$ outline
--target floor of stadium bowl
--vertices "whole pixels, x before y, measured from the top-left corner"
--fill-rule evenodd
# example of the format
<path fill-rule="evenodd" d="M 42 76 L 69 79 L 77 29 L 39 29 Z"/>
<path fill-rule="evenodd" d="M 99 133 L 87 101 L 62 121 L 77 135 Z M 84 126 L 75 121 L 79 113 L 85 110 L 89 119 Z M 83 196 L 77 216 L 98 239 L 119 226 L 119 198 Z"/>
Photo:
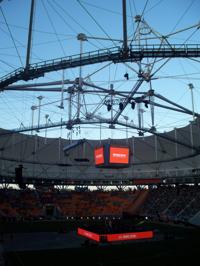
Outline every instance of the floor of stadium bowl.
<path fill-rule="evenodd" d="M 40 265 L 57 266 L 64 265 L 62 261 L 66 261 L 66 265 L 91 265 L 106 266 L 111 265 L 115 266 L 124 265 L 147 265 L 147 263 L 152 263 L 155 265 L 173 265 L 173 262 L 183 260 L 188 263 L 192 263 L 194 259 L 198 259 L 200 252 L 199 239 L 200 233 L 197 229 L 193 234 L 191 229 L 173 226 L 154 224 L 156 225 L 151 224 L 147 226 L 159 229 L 159 232 L 166 231 L 162 234 L 152 240 L 144 240 L 128 241 L 125 243 L 97 243 L 94 241 L 89 241 L 85 238 L 77 235 L 77 230 L 72 230 L 64 232 L 53 232 L 7 233 L 3 234 L 2 245 L 3 246 L 7 265 L 25 266 Z M 185 235 L 185 239 L 181 234 L 181 233 Z"/>

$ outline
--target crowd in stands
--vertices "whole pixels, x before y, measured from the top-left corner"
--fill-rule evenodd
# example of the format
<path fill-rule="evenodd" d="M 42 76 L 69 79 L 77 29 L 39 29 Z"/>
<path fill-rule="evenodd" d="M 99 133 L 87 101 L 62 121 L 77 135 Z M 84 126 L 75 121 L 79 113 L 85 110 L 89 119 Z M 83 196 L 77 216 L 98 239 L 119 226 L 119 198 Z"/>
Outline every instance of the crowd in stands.
<path fill-rule="evenodd" d="M 88 191 L 82 192 L 62 190 L 58 190 L 42 191 L 26 189 L 27 190 L 4 189 L 0 189 L 0 217 L 20 220 L 21 219 L 37 219 L 52 218 L 81 217 L 115 216 L 114 217 L 122 216 L 123 212 L 131 209 L 135 199 L 139 196 L 139 191 L 111 191 L 107 192 L 99 191 Z"/>
<path fill-rule="evenodd" d="M 52 189 L 50 190 L 42 190 L 26 189 L 22 190 L 12 189 L 0 189 L 0 219 L 25 220 L 52 219 L 65 219 L 71 217 L 77 218 L 90 217 L 122 217 L 126 213 L 135 214 L 150 217 L 153 219 L 160 219 L 166 221 L 187 221 L 197 213 L 200 211 L 200 186 L 196 185 L 164 185 L 155 187 L 140 189 L 136 189 L 128 191 L 97 191 L 76 191 Z"/>
<path fill-rule="evenodd" d="M 175 186 L 159 186 L 155 188 L 149 190 L 148 200 L 145 203 L 140 210 L 140 214 L 144 216 L 150 217 L 156 219 L 160 219 L 166 221 L 181 221 L 185 222 L 187 221 L 200 211 L 200 185 L 177 185 Z"/>
<path fill-rule="evenodd" d="M 15 219 L 29 219 L 29 217 L 37 219 L 39 217 L 43 214 L 42 210 L 42 206 L 39 198 L 37 195 L 36 191 L 32 190 L 25 190 L 5 189 L 1 189 L 0 192 L 0 217 L 2 218 Z"/>

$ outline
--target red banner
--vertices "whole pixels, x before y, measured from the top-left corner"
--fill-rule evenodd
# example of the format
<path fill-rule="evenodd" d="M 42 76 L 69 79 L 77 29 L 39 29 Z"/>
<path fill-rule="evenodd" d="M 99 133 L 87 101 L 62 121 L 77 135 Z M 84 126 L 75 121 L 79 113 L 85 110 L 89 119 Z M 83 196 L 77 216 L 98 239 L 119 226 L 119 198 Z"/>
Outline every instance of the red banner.
<path fill-rule="evenodd" d="M 95 163 L 96 165 L 103 164 L 104 164 L 104 148 L 102 147 L 100 148 L 95 149 L 94 154 L 95 152 Z"/>
<path fill-rule="evenodd" d="M 88 231 L 84 229 L 78 228 L 78 234 L 87 238 L 90 239 L 94 240 L 98 242 L 102 241 L 103 242 L 123 241 L 133 240 L 144 239 L 149 239 L 153 238 L 153 231 L 135 232 L 122 233 L 114 234 L 98 234 Z"/>
<path fill-rule="evenodd" d="M 100 235 L 97 234 L 86 230 L 84 229 L 78 228 L 78 234 L 87 238 L 94 240 L 98 242 L 100 241 Z"/>
<path fill-rule="evenodd" d="M 107 234 L 107 240 L 108 242 L 119 241 L 124 241 L 131 240 L 144 239 L 153 238 L 153 231 L 146 231 L 144 232 L 133 232 L 127 233 L 111 234 Z"/>
<path fill-rule="evenodd" d="M 110 154 L 109 163 L 128 164 L 129 162 L 129 148 L 112 147 L 110 147 Z"/>

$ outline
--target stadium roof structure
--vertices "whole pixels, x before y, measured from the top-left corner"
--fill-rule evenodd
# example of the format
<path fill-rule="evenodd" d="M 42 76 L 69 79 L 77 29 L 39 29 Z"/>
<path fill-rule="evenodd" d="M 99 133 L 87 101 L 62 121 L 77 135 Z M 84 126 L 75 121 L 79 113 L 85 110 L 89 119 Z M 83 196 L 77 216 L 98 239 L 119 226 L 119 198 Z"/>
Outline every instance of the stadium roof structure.
<path fill-rule="evenodd" d="M 153 183 L 157 183 L 170 182 L 174 183 L 178 182 L 182 183 L 187 182 L 199 182 L 200 162 L 200 149 L 199 145 L 200 133 L 199 127 L 200 121 L 196 120 L 185 127 L 175 129 L 169 132 L 143 137 L 133 137 L 125 139 L 86 140 L 68 140 L 60 138 L 46 138 L 35 135 L 27 135 L 1 130 L 0 146 L 1 172 L 1 182 L 15 182 L 15 169 L 19 164 L 23 164 L 23 175 L 27 183 L 50 183 L 70 185 L 76 184 L 83 185 L 133 185 L 142 180 L 146 182 L 153 179 Z M 99 168 L 95 166 L 94 155 L 94 151 L 96 147 L 104 146 L 107 144 L 120 147 L 129 147 L 130 151 L 130 162 L 128 167 L 120 168 Z"/>

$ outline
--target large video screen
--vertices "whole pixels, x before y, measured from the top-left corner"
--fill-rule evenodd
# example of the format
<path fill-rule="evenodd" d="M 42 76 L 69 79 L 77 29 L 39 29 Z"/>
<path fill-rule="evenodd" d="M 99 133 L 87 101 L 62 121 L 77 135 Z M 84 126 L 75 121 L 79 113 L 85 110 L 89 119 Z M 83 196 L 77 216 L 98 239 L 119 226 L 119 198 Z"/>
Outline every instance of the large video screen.
<path fill-rule="evenodd" d="M 121 148 L 123 147 L 114 147 L 110 146 L 109 161 L 109 163 L 120 164 L 128 164 L 129 162 L 129 148 L 125 147 Z"/>
<path fill-rule="evenodd" d="M 95 165 L 99 165 L 104 164 L 104 147 L 100 147 L 100 148 L 95 149 L 94 153 L 95 161 Z"/>
<path fill-rule="evenodd" d="M 99 147 L 94 150 L 94 159 L 96 167 L 111 168 L 118 168 L 129 167 L 129 156 L 130 152 L 129 151 L 129 147 L 125 147 L 115 146 L 108 144 L 105 145 L 100 147 Z"/>

